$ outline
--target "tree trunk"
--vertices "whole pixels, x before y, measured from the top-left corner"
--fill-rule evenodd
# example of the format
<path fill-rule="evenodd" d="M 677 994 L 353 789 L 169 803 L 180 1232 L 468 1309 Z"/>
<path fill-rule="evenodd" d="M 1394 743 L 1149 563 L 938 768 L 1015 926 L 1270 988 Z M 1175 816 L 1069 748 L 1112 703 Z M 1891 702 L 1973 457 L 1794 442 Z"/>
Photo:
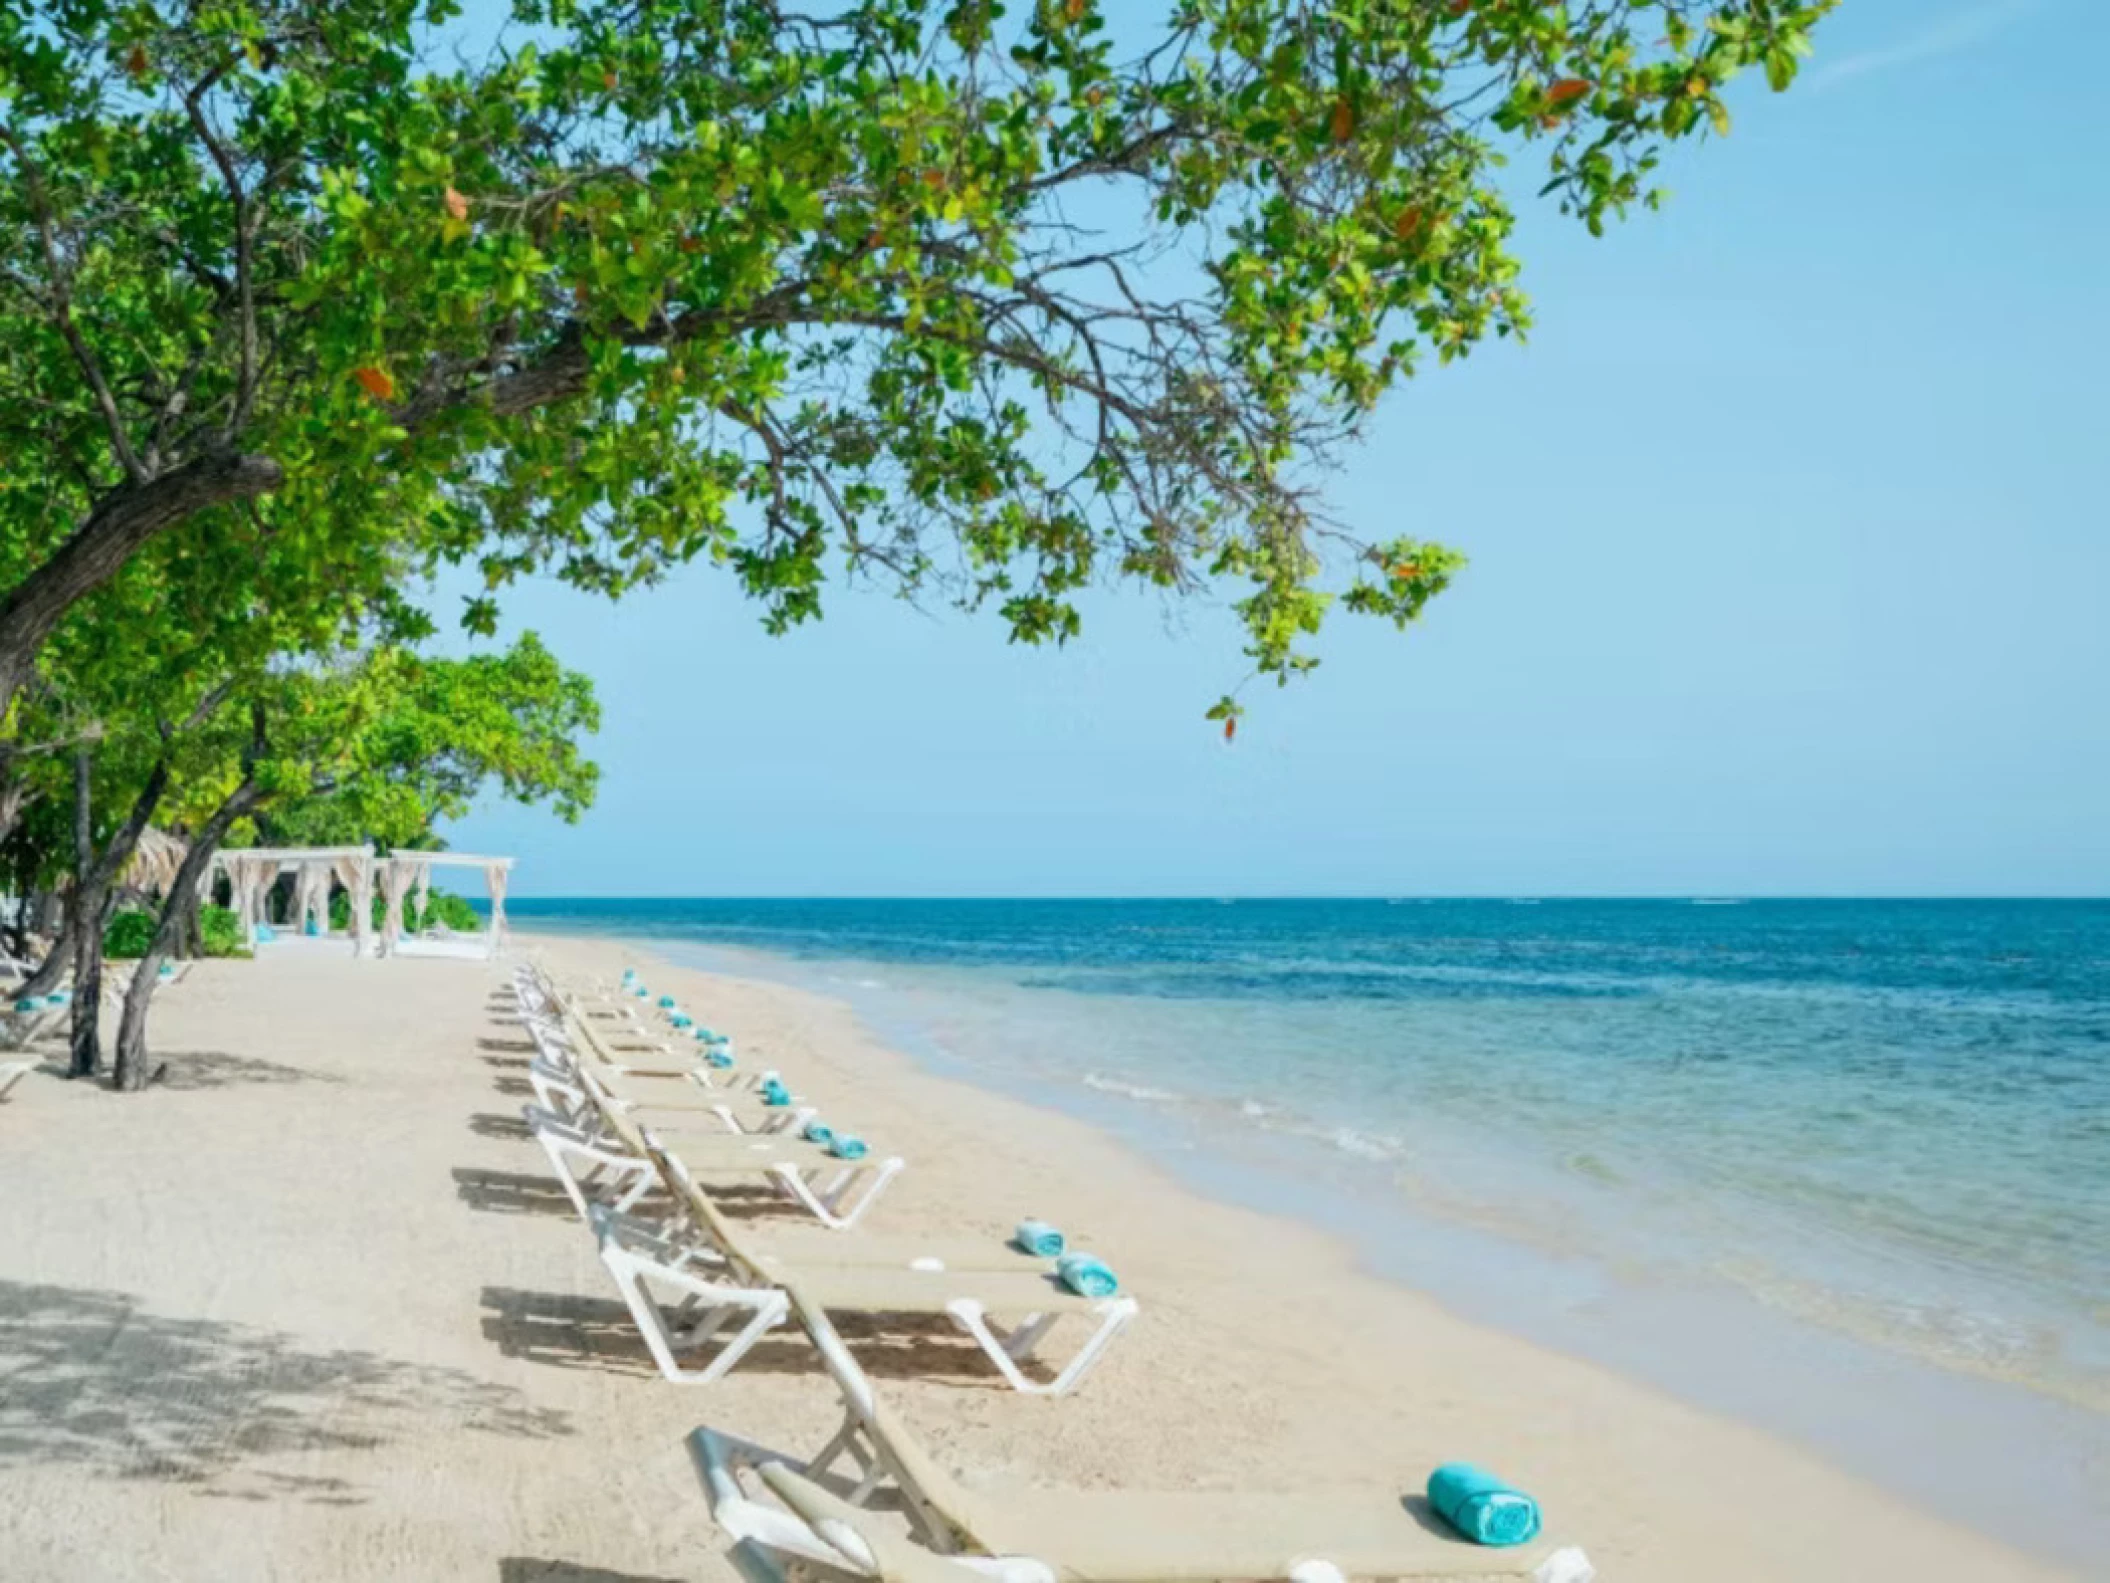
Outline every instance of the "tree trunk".
<path fill-rule="evenodd" d="M 125 482 L 103 496 L 69 539 L 0 599 L 0 712 L 4 712 L 30 675 L 35 656 L 58 623 L 75 603 L 110 580 L 132 554 L 153 537 L 213 506 L 270 493 L 284 484 L 283 468 L 269 457 L 226 452 L 206 455 L 145 483 Z"/>
<path fill-rule="evenodd" d="M 156 762 L 125 820 L 98 857 L 94 852 L 91 813 L 91 755 L 84 746 L 75 757 L 75 838 L 77 875 L 73 909 L 75 979 L 72 1004 L 70 1077 L 95 1077 L 101 1066 L 99 1014 L 104 935 L 117 878 L 122 873 L 166 788 L 170 768 L 166 757 Z"/>
<path fill-rule="evenodd" d="M 65 914 L 51 950 L 18 991 L 18 997 L 34 997 L 49 994 L 72 963 L 74 918 L 70 907 Z"/>
<path fill-rule="evenodd" d="M 138 965 L 124 1003 L 115 1056 L 115 1086 L 122 1091 L 139 1091 L 150 1079 L 145 1025 L 162 963 L 167 959 L 188 919 L 195 928 L 197 895 L 213 856 L 232 823 L 253 808 L 260 797 L 253 782 L 245 779 L 195 834 L 162 907 L 154 936 Z"/>
<path fill-rule="evenodd" d="M 195 887 L 183 898 L 173 954 L 190 960 L 203 956 L 202 924 L 202 887 Z"/>
<path fill-rule="evenodd" d="M 71 1057 L 69 1075 L 76 1078 L 94 1078 L 100 1069 L 99 1007 L 100 951 L 102 900 L 94 881 L 96 868 L 92 822 L 92 755 L 87 746 L 76 749 L 73 766 L 73 833 L 75 849 L 75 885 L 68 917 L 73 959 L 73 1003 L 70 1027 Z"/>

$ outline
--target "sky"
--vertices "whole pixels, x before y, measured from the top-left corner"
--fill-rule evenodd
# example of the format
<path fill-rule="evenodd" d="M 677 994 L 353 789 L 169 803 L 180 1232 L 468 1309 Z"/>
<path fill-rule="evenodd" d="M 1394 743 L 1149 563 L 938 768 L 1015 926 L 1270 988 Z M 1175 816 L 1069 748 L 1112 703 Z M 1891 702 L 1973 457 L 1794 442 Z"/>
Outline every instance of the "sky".
<path fill-rule="evenodd" d="M 1010 648 L 994 620 L 918 612 L 878 594 L 833 591 L 826 621 L 771 639 L 723 575 L 699 565 L 616 605 L 538 583 L 509 596 L 505 630 L 531 627 L 600 688 L 602 795 L 582 822 L 489 802 L 446 833 L 457 849 L 516 853 L 515 895 L 2102 895 L 2110 892 L 2110 158 L 2103 94 L 2110 11 L 2093 0 L 1846 0 L 1791 94 L 1740 93 L 1733 134 L 1669 162 L 1670 203 L 1596 239 L 1544 209 L 1527 210 L 1517 239 L 1538 324 L 1526 346 L 1495 345 L 1398 390 L 1333 482 L 1332 505 L 1371 538 L 1408 533 L 1464 548 L 1472 564 L 1411 630 L 1337 618 L 1310 680 L 1246 691 L 1250 712 L 1230 746 L 1201 715 L 1243 672 L 1237 633 L 1221 606 L 1106 595 L 1087 604 L 1085 635 L 1064 650 Z"/>

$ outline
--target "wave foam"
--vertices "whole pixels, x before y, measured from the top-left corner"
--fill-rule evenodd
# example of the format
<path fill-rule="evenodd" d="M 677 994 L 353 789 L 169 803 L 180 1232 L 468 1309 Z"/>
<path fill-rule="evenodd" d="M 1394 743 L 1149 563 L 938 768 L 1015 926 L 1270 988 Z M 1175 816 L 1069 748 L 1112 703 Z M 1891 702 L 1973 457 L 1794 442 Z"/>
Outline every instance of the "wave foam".
<path fill-rule="evenodd" d="M 1095 1072 L 1089 1072 L 1081 1079 L 1086 1087 L 1143 1102 L 1160 1103 L 1175 1101 L 1179 1096 L 1173 1092 L 1106 1076 Z"/>

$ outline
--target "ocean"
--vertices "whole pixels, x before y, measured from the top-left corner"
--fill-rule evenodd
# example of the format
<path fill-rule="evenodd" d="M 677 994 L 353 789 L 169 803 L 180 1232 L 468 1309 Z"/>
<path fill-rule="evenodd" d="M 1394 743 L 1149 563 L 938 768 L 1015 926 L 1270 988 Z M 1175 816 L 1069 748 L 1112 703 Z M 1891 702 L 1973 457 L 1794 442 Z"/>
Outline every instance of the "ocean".
<path fill-rule="evenodd" d="M 1892 1481 L 1923 1497 L 1952 1495 L 1953 1465 L 1896 1440 L 1896 1420 L 1967 1413 L 1981 1450 L 2015 1439 L 2016 1468 L 2038 1497 L 2094 1455 L 2110 1404 L 2110 903 L 2086 901 L 1517 900 L 519 901 L 509 907 L 520 926 L 633 936 L 705 966 L 777 977 L 850 1000 L 878 1033 L 939 1070 L 1074 1111 L 1153 1151 L 1208 1191 L 1309 1217 L 1356 1238 L 1369 1261 L 1458 1308 L 1867 1460 L 1911 1461 Z"/>

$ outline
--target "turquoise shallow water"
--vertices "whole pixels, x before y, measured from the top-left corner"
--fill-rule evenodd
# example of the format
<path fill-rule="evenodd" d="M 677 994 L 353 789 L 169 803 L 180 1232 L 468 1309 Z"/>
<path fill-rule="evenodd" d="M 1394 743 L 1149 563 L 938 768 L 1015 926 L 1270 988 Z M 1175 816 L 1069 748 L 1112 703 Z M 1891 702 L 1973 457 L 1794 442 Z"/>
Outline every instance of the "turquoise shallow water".
<path fill-rule="evenodd" d="M 2024 1384 L 2099 1409 L 2110 1400 L 2110 902 L 1853 901 L 681 901 L 519 902 L 522 923 L 768 953 L 794 977 L 850 996 L 977 1074 L 1136 1113 L 1177 1146 L 1238 1158 L 1293 1160 L 1380 1213 L 1388 1203 L 1540 1248 L 1641 1272 L 1697 1269 L 1766 1305 L 1940 1365 Z"/>

